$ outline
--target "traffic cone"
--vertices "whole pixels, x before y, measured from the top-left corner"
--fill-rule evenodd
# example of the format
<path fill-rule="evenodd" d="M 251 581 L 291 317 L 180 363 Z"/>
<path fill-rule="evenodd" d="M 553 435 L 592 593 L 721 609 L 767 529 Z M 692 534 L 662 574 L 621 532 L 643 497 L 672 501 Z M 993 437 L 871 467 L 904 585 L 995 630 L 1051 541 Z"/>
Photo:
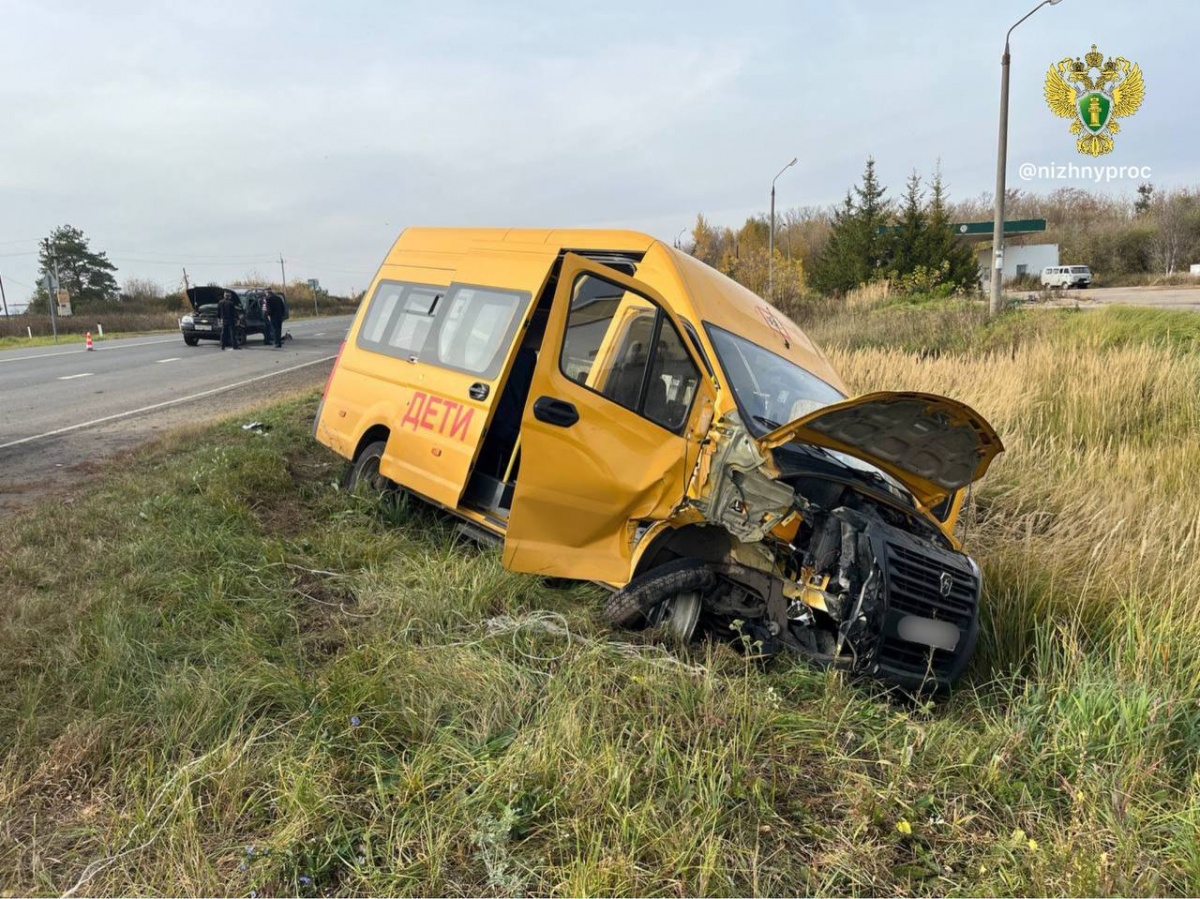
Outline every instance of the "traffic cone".
<path fill-rule="evenodd" d="M 86 350 L 91 351 L 94 349 L 92 337 L 89 330 L 86 334 Z"/>

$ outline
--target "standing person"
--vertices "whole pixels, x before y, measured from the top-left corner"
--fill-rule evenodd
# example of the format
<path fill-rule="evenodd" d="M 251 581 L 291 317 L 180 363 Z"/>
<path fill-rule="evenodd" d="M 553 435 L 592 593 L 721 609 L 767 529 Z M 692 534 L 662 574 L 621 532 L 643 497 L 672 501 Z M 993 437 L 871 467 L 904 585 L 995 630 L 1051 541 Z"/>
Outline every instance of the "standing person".
<path fill-rule="evenodd" d="M 222 350 L 229 348 L 240 349 L 237 342 L 236 327 L 238 305 L 229 291 L 224 291 L 217 309 L 222 328 L 221 335 L 221 346 Z"/>
<path fill-rule="evenodd" d="M 264 326 L 264 343 L 271 343 L 273 340 L 272 331 L 273 325 L 269 313 L 269 306 L 268 299 L 271 292 L 268 288 L 261 296 L 261 315 Z"/>
<path fill-rule="evenodd" d="M 266 300 L 269 325 L 274 338 L 274 346 L 280 349 L 282 341 L 282 332 L 285 310 L 284 300 L 281 294 L 271 291 Z"/>

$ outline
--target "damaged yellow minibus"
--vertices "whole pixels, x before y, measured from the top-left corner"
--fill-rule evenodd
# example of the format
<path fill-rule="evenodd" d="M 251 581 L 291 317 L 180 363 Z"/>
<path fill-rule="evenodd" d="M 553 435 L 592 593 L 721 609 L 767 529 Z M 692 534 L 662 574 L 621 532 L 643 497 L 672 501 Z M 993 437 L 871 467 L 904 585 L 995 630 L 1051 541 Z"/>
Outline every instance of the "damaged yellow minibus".
<path fill-rule="evenodd" d="M 982 416 L 953 399 L 915 392 L 878 392 L 852 398 L 823 353 L 782 312 L 704 263 L 648 235 L 624 231 L 408 228 L 396 240 L 366 294 L 330 376 L 315 422 L 315 438 L 350 461 L 346 486 L 406 490 L 454 513 L 474 534 L 501 541 L 506 568 L 540 575 L 598 581 L 613 589 L 604 611 L 615 624 L 664 623 L 685 640 L 700 629 L 747 638 L 765 654 L 789 651 L 909 689 L 947 688 L 961 675 L 973 652 L 979 626 L 980 570 L 955 539 L 954 526 L 966 487 L 983 476 L 1003 446 Z"/>

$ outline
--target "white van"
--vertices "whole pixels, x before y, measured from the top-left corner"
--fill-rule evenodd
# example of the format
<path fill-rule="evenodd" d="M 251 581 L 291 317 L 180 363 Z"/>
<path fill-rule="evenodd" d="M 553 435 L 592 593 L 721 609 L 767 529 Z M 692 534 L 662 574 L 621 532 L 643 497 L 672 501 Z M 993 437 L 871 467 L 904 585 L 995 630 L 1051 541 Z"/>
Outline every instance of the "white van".
<path fill-rule="evenodd" d="M 1048 287 L 1067 288 L 1075 287 L 1084 288 L 1090 286 L 1092 275 L 1088 266 L 1074 265 L 1076 266 L 1056 266 L 1044 268 L 1041 275 L 1041 284 Z"/>

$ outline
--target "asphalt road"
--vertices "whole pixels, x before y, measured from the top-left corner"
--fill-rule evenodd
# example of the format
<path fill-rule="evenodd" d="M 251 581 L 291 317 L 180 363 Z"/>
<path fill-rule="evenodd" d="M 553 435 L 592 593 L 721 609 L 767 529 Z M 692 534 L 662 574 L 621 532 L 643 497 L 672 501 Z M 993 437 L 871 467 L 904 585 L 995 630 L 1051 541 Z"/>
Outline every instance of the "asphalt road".
<path fill-rule="evenodd" d="M 90 352 L 78 344 L 0 352 L 0 514 L 27 500 L 77 483 L 89 473 L 94 463 L 180 425 L 197 424 L 245 411 L 324 384 L 352 316 L 288 321 L 284 330 L 293 336 L 278 350 L 253 336 L 240 351 L 222 351 L 215 340 L 188 348 L 179 334 L 103 340 Z"/>
<path fill-rule="evenodd" d="M 1026 292 L 1036 302 L 1052 307 L 1098 308 L 1102 306 L 1115 304 L 1190 311 L 1200 311 L 1200 284 L 1196 287 L 1121 287 L 1086 289 L 1074 289 L 1062 291 L 1051 300 L 1043 302 L 1038 291 L 1023 292 L 1013 291 L 1013 296 L 1024 296 Z"/>
<path fill-rule="evenodd" d="M 1177 309 L 1191 311 L 1200 311 L 1200 289 L 1192 287 L 1130 287 L 1126 288 L 1101 288 L 1069 291 L 1068 294 L 1084 302 L 1104 305 L 1113 304 L 1138 305 L 1166 309 Z"/>

